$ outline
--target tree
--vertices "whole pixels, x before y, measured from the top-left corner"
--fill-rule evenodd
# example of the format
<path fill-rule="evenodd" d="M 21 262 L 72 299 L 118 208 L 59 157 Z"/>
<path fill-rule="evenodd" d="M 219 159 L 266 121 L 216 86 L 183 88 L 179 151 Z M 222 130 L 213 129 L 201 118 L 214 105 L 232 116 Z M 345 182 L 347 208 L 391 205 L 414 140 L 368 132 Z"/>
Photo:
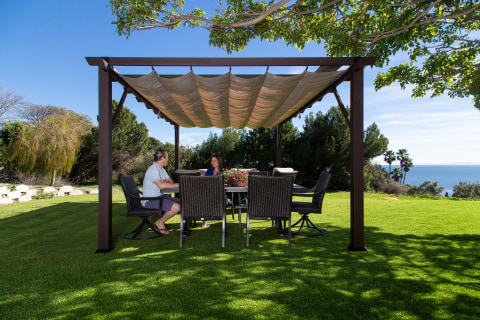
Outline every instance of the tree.
<path fill-rule="evenodd" d="M 279 0 L 263 1 L 246 1 L 230 0 L 220 1 L 214 15 L 210 16 L 203 10 L 191 4 L 188 12 L 183 12 L 185 1 L 109 0 L 114 16 L 118 34 L 129 36 L 133 31 L 154 28 L 166 28 L 172 30 L 180 26 L 204 28 L 210 32 L 210 44 L 223 49 L 228 53 L 245 49 L 249 41 L 255 38 L 270 41 L 282 40 L 301 49 L 310 41 L 324 45 L 328 56 L 372 56 L 377 58 L 376 65 L 382 67 L 390 64 L 390 58 L 401 52 L 407 53 L 410 61 L 392 67 L 385 72 L 377 75 L 375 86 L 377 90 L 398 81 L 403 90 L 408 84 L 414 85 L 412 97 L 420 97 L 430 94 L 434 97 L 446 92 L 452 97 L 472 97 L 475 107 L 480 109 L 480 70 L 477 57 L 480 49 L 480 41 L 472 37 L 480 30 L 480 20 L 477 13 L 480 6 L 479 1 L 465 0 L 430 0 L 408 1 L 390 0 L 312 1 Z"/>
<path fill-rule="evenodd" d="M 55 111 L 38 118 L 34 121 L 25 123 L 22 129 L 9 147 L 9 160 L 15 163 L 22 172 L 27 173 L 35 173 L 43 177 L 49 177 L 51 186 L 55 183 L 56 175 L 61 174 L 69 173 L 76 162 L 80 148 L 82 144 L 82 139 L 88 132 L 92 125 L 88 117 L 63 108 L 55 107 Z M 31 110 L 37 110 L 38 105 Z M 28 114 L 28 106 L 26 110 Z"/>
<path fill-rule="evenodd" d="M 406 174 L 413 165 L 413 161 L 412 160 L 409 156 L 408 151 L 405 149 L 399 149 L 397 153 L 396 152 L 397 158 L 400 162 L 400 169 L 402 172 L 402 180 L 399 180 L 403 186 L 404 182 L 405 183 Z"/>
<path fill-rule="evenodd" d="M 305 119 L 305 124 L 299 138 L 296 143 L 295 160 L 295 166 L 299 171 L 298 179 L 305 185 L 313 185 L 320 174 L 328 168 L 333 175 L 330 185 L 331 189 L 348 190 L 350 183 L 350 130 L 339 107 L 331 107 L 325 114 L 319 112 L 314 116 L 311 112 Z M 364 157 L 365 163 L 387 151 L 388 139 L 382 135 L 374 122 L 372 125 L 368 126 L 364 133 Z M 351 110 L 347 108 L 347 114 Z"/>
<path fill-rule="evenodd" d="M 394 168 L 394 170 L 392 172 L 392 176 L 393 180 L 398 181 L 396 182 L 401 182 L 403 177 L 403 173 L 401 169 L 399 168 Z"/>
<path fill-rule="evenodd" d="M 8 112 L 16 108 L 17 107 L 19 107 L 24 104 L 23 97 L 16 94 L 13 91 L 5 90 L 0 86 L 0 119 L 5 116 Z"/>
<path fill-rule="evenodd" d="M 5 122 L 2 123 L 2 128 L 0 131 L 0 171 L 2 174 L 2 178 L 3 180 L 11 178 L 11 174 L 15 172 L 17 168 L 16 168 L 15 164 L 8 160 L 8 147 L 15 139 L 21 131 L 23 127 L 23 123 L 17 120 L 13 121 Z"/>
<path fill-rule="evenodd" d="M 123 106 L 112 130 L 112 180 L 117 183 L 119 175 L 134 175 L 143 170 L 143 156 L 147 157 L 150 150 L 152 141 L 148 134 L 148 130 L 144 122 L 138 123 L 135 114 L 132 113 L 128 107 Z M 98 127 L 94 127 L 85 138 L 80 153 L 79 159 L 72 171 L 71 177 L 73 181 L 81 183 L 92 182 L 96 181 L 98 176 Z M 113 99 L 112 104 L 114 114 L 118 107 L 118 102 Z M 149 156 L 150 165 L 153 157 Z"/>
<path fill-rule="evenodd" d="M 246 168 L 255 168 L 266 171 L 271 170 L 277 165 L 277 128 L 258 128 L 246 131 L 240 138 L 239 144 L 235 151 L 237 165 Z M 294 146 L 295 142 L 298 137 L 298 131 L 289 120 L 282 125 L 281 133 L 282 137 L 282 165 L 287 167 L 293 165 Z"/>
<path fill-rule="evenodd" d="M 408 194 L 413 195 L 421 195 L 436 196 L 442 193 L 444 189 L 443 187 L 438 186 L 438 181 L 433 182 L 429 180 L 427 180 L 421 184 L 417 187 L 418 186 L 410 186 L 410 189 L 408 190 Z"/>
<path fill-rule="evenodd" d="M 243 132 L 243 130 L 238 130 L 231 128 L 224 128 L 220 136 L 215 133 L 210 133 L 208 138 L 195 148 L 195 152 L 197 156 L 197 164 L 202 168 L 209 168 L 211 156 L 214 154 L 219 154 L 222 158 L 224 167 L 231 167 L 235 165 L 234 162 L 236 152 L 234 151 L 239 141 L 239 139 Z"/>
<path fill-rule="evenodd" d="M 385 152 L 384 157 L 384 161 L 388 163 L 389 164 L 388 177 L 390 180 L 391 176 L 391 172 L 392 174 L 391 167 L 392 163 L 396 160 L 396 156 L 394 152 L 390 150 L 389 150 Z"/>

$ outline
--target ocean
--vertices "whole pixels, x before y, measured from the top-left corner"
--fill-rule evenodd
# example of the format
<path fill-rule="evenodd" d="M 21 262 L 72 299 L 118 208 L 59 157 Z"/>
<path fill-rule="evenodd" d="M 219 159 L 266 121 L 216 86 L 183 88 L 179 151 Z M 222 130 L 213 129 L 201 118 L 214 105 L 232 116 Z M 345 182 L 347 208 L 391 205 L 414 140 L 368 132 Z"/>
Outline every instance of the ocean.
<path fill-rule="evenodd" d="M 415 185 L 417 186 L 428 180 L 433 181 L 438 181 L 438 185 L 446 189 L 441 193 L 444 195 L 446 191 L 451 197 L 454 185 L 458 185 L 460 181 L 474 183 L 480 183 L 480 165 L 414 165 L 406 175 L 405 184 Z M 382 165 L 382 168 L 385 168 L 388 172 L 388 165 Z M 400 165 L 392 165 L 392 170 L 396 167 Z"/>

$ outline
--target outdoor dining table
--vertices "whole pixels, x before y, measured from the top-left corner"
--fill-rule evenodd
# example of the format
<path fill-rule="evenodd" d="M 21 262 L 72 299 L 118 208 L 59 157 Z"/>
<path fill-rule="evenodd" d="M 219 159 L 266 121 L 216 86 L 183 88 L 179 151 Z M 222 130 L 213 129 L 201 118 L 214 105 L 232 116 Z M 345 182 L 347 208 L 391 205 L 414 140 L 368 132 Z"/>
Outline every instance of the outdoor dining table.
<path fill-rule="evenodd" d="M 248 192 L 248 188 L 247 186 L 239 187 L 234 187 L 226 186 L 225 188 L 225 192 L 227 193 L 231 193 L 233 199 L 234 193 L 240 196 L 242 193 L 246 193 Z M 161 189 L 162 193 L 179 195 L 180 191 L 179 192 L 179 188 L 167 188 L 165 189 Z M 293 188 L 293 192 L 297 192 L 305 189 L 305 187 L 295 184 L 294 184 Z M 189 232 L 189 225 L 187 222 L 186 227 L 184 230 L 184 236 L 188 236 Z M 245 207 L 241 207 L 246 209 L 246 205 Z"/>

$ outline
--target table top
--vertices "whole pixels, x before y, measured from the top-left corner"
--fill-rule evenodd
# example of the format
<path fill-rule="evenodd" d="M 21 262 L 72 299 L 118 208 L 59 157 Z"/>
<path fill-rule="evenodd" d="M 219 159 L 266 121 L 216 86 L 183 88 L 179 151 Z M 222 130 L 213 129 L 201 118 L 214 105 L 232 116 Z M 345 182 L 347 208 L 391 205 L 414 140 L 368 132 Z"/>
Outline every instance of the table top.
<path fill-rule="evenodd" d="M 228 192 L 238 193 L 243 192 L 248 192 L 248 187 L 225 187 L 225 191 Z M 164 193 L 179 193 L 179 188 L 170 188 L 166 189 L 162 189 L 161 192 Z M 293 188 L 294 193 L 297 190 L 304 189 L 304 187 L 298 185 L 294 185 Z"/>
<path fill-rule="evenodd" d="M 228 192 L 232 192 L 236 193 L 241 192 L 248 192 L 248 188 L 246 187 L 225 187 L 225 191 Z M 179 188 L 170 188 L 166 189 L 162 189 L 161 192 L 164 193 L 179 193 Z"/>

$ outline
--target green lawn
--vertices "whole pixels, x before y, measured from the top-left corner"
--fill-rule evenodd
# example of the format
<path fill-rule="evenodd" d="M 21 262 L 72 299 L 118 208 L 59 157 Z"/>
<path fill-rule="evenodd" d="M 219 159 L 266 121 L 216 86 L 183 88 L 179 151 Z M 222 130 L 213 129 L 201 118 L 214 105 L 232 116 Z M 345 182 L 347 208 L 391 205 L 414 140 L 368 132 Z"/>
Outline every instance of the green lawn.
<path fill-rule="evenodd" d="M 417 199 L 381 200 L 382 195 L 365 194 L 365 242 L 368 252 L 352 252 L 347 249 L 350 238 L 349 193 L 327 193 L 324 204 L 324 214 L 312 216 L 313 220 L 329 231 L 324 237 L 293 237 L 291 249 L 286 238 L 279 238 L 269 222 L 253 221 L 249 248 L 245 247 L 245 224 L 240 230 L 238 222 L 227 216 L 226 248 L 221 248 L 221 222 L 212 222 L 207 229 L 195 228 L 179 250 L 179 218 L 170 222 L 171 234 L 157 239 L 138 241 L 125 240 L 120 236 L 136 227 L 141 219 L 127 217 L 123 193 L 113 193 L 113 238 L 115 250 L 106 254 L 95 254 L 97 247 L 97 195 L 75 196 L 21 203 L 0 207 L 0 319 L 407 319 L 480 319 L 480 201 L 427 200 Z"/>

